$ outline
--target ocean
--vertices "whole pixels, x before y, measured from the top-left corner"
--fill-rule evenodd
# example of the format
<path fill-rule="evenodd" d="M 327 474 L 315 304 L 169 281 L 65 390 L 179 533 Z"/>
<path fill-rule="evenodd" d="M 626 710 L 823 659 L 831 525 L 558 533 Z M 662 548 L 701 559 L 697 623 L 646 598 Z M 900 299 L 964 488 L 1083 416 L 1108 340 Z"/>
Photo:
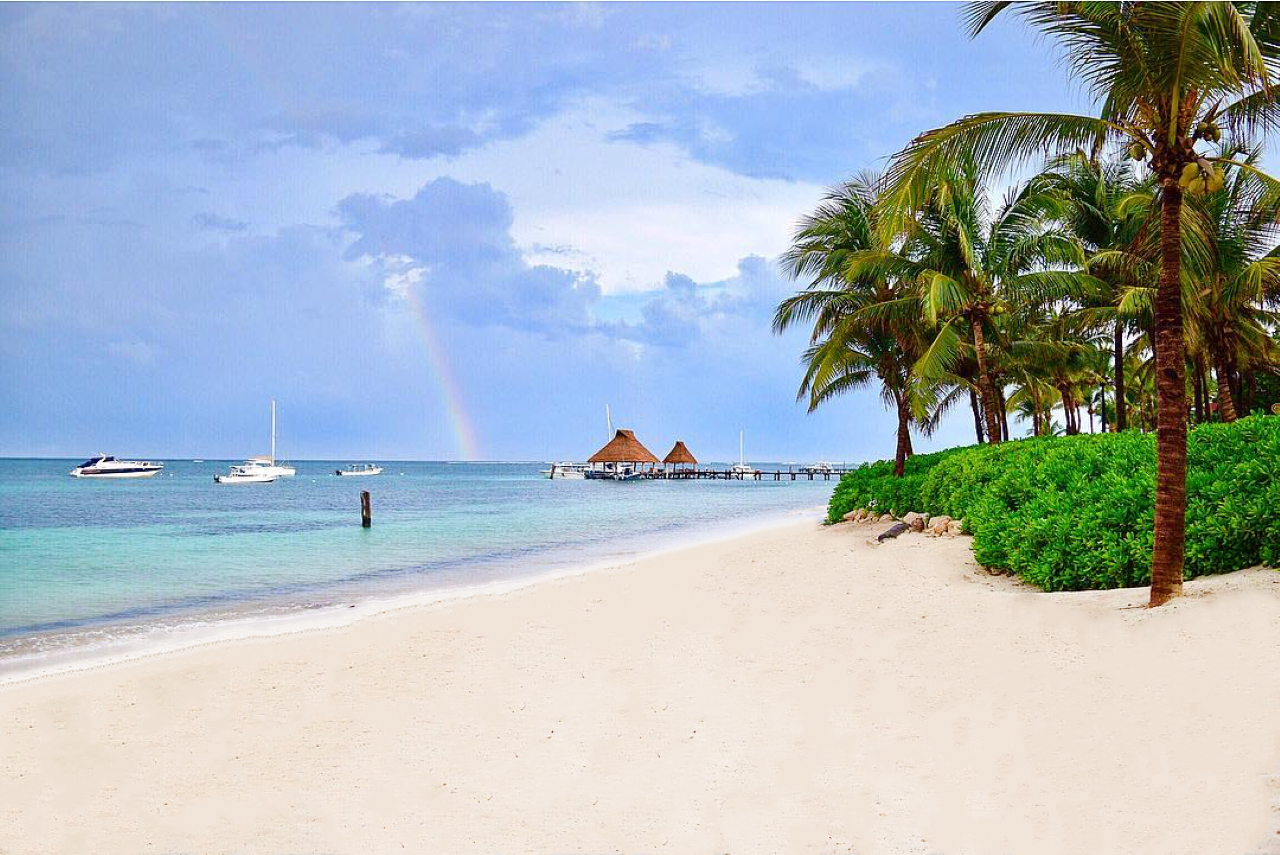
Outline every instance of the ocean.
<path fill-rule="evenodd" d="M 256 631 L 304 616 L 335 619 L 352 606 L 366 611 L 390 600 L 432 599 L 509 586 L 760 527 L 787 518 L 819 518 L 836 480 L 615 482 L 550 480 L 539 475 L 542 463 L 387 462 L 382 476 L 339 479 L 332 472 L 346 461 L 295 461 L 297 476 L 268 484 L 216 485 L 212 479 L 236 461 L 165 460 L 165 470 L 151 479 L 101 481 L 67 477 L 79 460 L 0 459 L 0 679 L 98 658 L 108 658 Z M 360 490 L 372 493 L 373 527 L 360 527 Z M 758 468 L 787 470 L 787 464 L 757 464 Z"/>

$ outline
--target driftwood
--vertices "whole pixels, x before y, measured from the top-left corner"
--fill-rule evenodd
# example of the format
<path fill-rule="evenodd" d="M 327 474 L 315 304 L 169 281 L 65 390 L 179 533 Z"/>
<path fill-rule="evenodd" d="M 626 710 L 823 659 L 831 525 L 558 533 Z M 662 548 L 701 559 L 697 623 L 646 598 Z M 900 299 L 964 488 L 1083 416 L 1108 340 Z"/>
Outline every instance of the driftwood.
<path fill-rule="evenodd" d="M 877 537 L 877 541 L 882 543 L 887 540 L 895 538 L 904 533 L 911 530 L 911 527 L 905 523 L 899 522 Z"/>

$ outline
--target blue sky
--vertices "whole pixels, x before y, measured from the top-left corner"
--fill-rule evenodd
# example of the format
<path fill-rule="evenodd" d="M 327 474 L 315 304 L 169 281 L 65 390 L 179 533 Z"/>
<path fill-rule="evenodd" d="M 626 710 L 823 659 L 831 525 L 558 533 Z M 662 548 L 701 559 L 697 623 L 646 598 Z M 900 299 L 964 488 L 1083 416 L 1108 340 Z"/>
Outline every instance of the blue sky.
<path fill-rule="evenodd" d="M 882 161 L 921 130 L 983 108 L 1088 109 L 1047 50 L 1014 23 L 1000 23 L 972 42 L 961 33 L 958 4 L 845 5 L 271 5 L 0 5 L 0 455 L 242 456 L 263 450 L 269 398 L 279 400 L 284 449 L 292 457 L 545 459 L 586 457 L 604 439 L 604 405 L 661 455 L 679 437 L 704 459 L 734 456 L 740 427 L 755 460 L 864 459 L 891 453 L 894 422 L 872 390 L 852 395 L 811 416 L 794 401 L 804 335 L 771 336 L 771 308 L 793 288 L 775 266 L 796 222 L 832 184 Z M 925 447 L 973 441 L 968 410 L 957 413 Z"/>

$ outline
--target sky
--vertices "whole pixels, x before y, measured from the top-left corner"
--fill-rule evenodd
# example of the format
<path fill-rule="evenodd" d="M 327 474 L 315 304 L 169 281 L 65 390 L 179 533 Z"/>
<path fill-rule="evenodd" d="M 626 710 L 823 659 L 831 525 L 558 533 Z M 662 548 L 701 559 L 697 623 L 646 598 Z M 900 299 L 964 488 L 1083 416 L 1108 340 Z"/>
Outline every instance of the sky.
<path fill-rule="evenodd" d="M 1051 54 L 1015 21 L 999 22 L 973 41 L 964 36 L 957 4 L 672 5 L 544 4 L 0 5 L 0 456 L 244 457 L 267 448 L 270 399 L 279 401 L 281 453 L 292 458 L 582 460 L 606 440 L 605 408 L 660 456 L 680 438 L 704 461 L 736 458 L 739 429 L 753 460 L 866 460 L 892 455 L 895 420 L 871 388 L 809 412 L 796 398 L 805 331 L 776 336 L 769 327 L 775 304 L 797 288 L 776 265 L 797 223 L 830 186 L 884 161 L 920 131 L 984 109 L 1089 109 Z M 918 450 L 973 442 L 972 415 L 958 410 Z"/>

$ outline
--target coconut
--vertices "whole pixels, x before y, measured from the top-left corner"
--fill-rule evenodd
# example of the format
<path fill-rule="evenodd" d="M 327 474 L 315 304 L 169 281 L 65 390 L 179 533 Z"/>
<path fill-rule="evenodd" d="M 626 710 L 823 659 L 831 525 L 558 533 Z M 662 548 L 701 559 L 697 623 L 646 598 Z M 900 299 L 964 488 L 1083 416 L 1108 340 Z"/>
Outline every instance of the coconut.
<path fill-rule="evenodd" d="M 1188 188 L 1191 184 L 1198 176 L 1200 171 L 1200 165 L 1193 161 L 1184 165 L 1178 183 L 1184 188 Z"/>

